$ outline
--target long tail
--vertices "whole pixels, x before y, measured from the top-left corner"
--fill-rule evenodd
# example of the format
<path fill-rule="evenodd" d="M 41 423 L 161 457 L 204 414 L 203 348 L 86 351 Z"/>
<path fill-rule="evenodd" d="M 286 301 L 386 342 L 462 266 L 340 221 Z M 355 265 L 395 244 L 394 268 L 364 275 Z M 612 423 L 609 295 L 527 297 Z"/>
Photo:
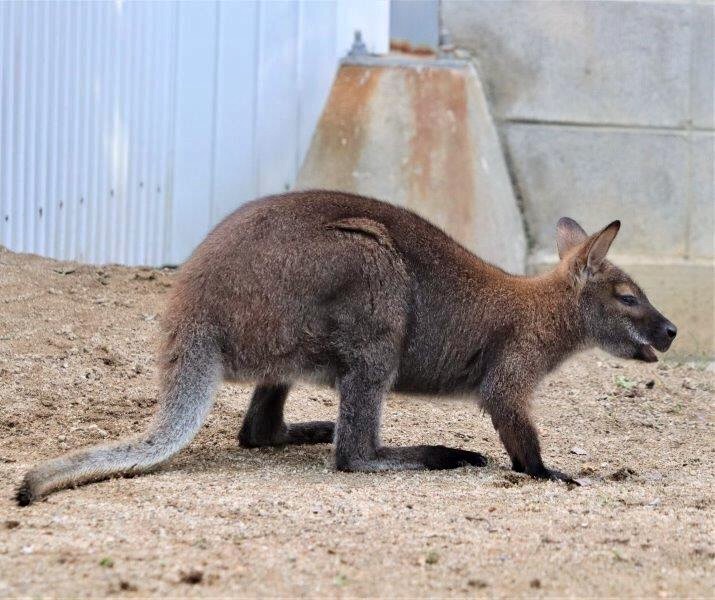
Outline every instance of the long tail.
<path fill-rule="evenodd" d="M 214 393 L 220 377 L 220 360 L 214 344 L 195 338 L 189 343 L 183 344 L 173 355 L 166 353 L 161 381 L 160 407 L 149 428 L 138 436 L 109 444 L 96 446 L 70 453 L 40 465 L 26 474 L 16 494 L 18 505 L 25 506 L 53 492 L 66 488 L 104 479 L 116 475 L 128 475 L 146 472 L 168 459 L 191 441 L 203 423 L 212 405 Z"/>

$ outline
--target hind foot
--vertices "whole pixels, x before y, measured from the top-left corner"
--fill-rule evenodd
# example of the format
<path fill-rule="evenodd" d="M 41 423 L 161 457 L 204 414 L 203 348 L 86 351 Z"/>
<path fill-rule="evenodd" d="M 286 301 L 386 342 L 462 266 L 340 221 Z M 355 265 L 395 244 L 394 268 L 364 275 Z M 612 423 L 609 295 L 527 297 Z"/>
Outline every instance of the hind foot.
<path fill-rule="evenodd" d="M 238 438 L 240 446 L 247 448 L 290 445 L 332 443 L 334 435 L 335 423 L 328 421 L 314 421 L 284 424 L 278 431 L 265 435 L 246 427 L 242 428 Z"/>

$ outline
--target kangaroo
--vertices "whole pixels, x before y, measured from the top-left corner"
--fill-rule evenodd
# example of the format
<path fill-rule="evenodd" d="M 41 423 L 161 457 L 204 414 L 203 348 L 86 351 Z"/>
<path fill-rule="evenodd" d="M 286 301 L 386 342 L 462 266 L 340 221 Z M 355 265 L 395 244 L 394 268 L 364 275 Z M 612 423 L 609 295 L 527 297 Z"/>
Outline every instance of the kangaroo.
<path fill-rule="evenodd" d="M 116 475 L 134 475 L 155 468 L 190 442 L 207 416 L 219 381 L 258 382 L 237 438 L 241 447 L 334 443 L 335 467 L 342 471 L 378 471 L 392 469 L 449 469 L 464 465 L 484 466 L 488 460 L 480 453 L 437 445 L 386 447 L 379 442 L 381 408 L 389 391 L 437 395 L 473 395 L 490 416 L 515 470 L 537 478 L 572 481 L 566 474 L 547 468 L 542 461 L 538 436 L 530 414 L 530 394 L 539 381 L 571 354 L 596 345 L 616 356 L 652 362 L 672 344 L 677 328 L 654 308 L 638 285 L 605 257 L 621 225 L 616 220 L 591 237 L 569 217 L 558 220 L 556 239 L 560 260 L 552 271 L 533 277 L 513 276 L 478 258 L 428 222 L 404 209 L 366 197 L 331 191 L 309 191 L 280 194 L 247 203 L 221 222 L 197 248 L 179 273 L 163 319 L 164 342 L 160 351 L 159 409 L 148 431 L 131 439 L 83 449 L 45 463 L 27 473 L 15 497 L 24 506 L 55 491 Z M 299 379 L 336 388 L 340 396 L 337 422 L 284 423 L 284 406 L 292 384 Z"/>

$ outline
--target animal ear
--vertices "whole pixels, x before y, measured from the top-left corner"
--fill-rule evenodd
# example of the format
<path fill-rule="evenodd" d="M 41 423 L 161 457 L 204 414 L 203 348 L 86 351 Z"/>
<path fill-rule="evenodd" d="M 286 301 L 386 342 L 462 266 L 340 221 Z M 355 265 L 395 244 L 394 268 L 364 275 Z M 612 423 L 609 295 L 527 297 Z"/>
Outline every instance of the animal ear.
<path fill-rule="evenodd" d="M 557 224 L 557 245 L 559 256 L 562 259 L 566 253 L 586 240 L 588 236 L 581 226 L 573 219 L 566 217 L 562 217 Z"/>
<path fill-rule="evenodd" d="M 586 256 L 586 267 L 590 273 L 594 273 L 598 271 L 608 251 L 620 228 L 620 221 L 616 220 L 611 223 L 598 233 L 593 235 L 585 248 Z"/>

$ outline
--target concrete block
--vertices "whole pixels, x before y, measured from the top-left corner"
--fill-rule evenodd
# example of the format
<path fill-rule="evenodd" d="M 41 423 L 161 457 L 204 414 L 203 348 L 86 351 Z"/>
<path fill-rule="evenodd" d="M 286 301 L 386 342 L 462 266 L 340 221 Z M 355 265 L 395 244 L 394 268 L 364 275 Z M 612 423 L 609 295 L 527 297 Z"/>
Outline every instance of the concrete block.
<path fill-rule="evenodd" d="M 688 3 L 642 2 L 485 1 L 445 0 L 443 4 L 443 22 L 451 30 L 456 44 L 475 53 L 497 119 L 512 119 L 643 125 L 673 127 L 685 125 L 689 118 L 692 5 Z"/>
<path fill-rule="evenodd" d="M 693 73 L 692 92 L 692 118 L 694 127 L 714 129 L 715 123 L 715 4 L 709 3 L 707 4 L 697 4 L 692 7 L 693 13 L 693 25 L 692 64 Z"/>
<path fill-rule="evenodd" d="M 715 255 L 715 221 L 714 217 L 715 207 L 715 133 L 693 133 L 691 142 L 692 160 L 692 210 L 690 222 L 690 245 L 689 252 L 692 257 L 712 259 Z"/>
<path fill-rule="evenodd" d="M 522 196 L 527 231 L 535 251 L 550 253 L 555 249 L 554 233 L 557 220 L 563 215 L 577 219 L 588 232 L 596 231 L 614 219 L 621 219 L 624 225 L 615 245 L 620 253 L 656 256 L 685 256 L 686 245 L 688 194 L 688 139 L 684 134 L 626 130 L 511 124 L 505 127 L 506 144 L 516 179 L 516 185 Z"/>
<path fill-rule="evenodd" d="M 613 262 L 626 271 L 645 291 L 654 306 L 675 323 L 678 327 L 678 335 L 671 348 L 665 356 L 669 360 L 710 359 L 715 358 L 715 303 L 715 269 L 712 264 L 701 264 L 682 260 L 629 263 L 627 257 L 620 257 L 616 254 L 611 258 Z M 540 262 L 536 256 L 530 261 L 529 272 L 542 272 L 552 267 L 554 262 Z"/>
<path fill-rule="evenodd" d="M 525 265 L 526 240 L 497 133 L 475 70 L 469 61 L 410 60 L 369 58 L 341 65 L 296 185 L 297 189 L 330 188 L 373 196 L 411 209 L 440 227 L 462 244 L 482 257 L 512 272 L 522 273 Z"/>

